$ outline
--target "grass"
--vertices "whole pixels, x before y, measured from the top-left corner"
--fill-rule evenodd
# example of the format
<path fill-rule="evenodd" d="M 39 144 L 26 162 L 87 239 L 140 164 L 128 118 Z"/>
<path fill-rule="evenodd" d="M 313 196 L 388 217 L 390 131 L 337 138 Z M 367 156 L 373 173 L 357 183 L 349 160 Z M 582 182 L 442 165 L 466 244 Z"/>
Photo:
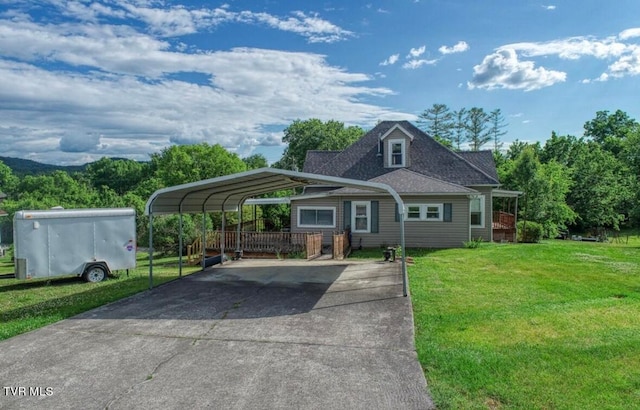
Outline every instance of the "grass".
<path fill-rule="evenodd" d="M 60 277 L 49 279 L 37 279 L 25 281 L 4 278 L 0 280 L 0 340 L 6 339 L 21 333 L 27 332 L 139 292 L 148 289 L 148 254 L 138 253 L 138 268 L 130 270 L 129 277 L 124 270 L 115 277 L 99 283 L 87 283 L 74 276 Z M 178 274 L 177 258 L 154 259 L 154 286 L 176 278 Z M 0 275 L 12 273 L 14 269 L 9 257 L 0 258 Z M 183 274 L 190 274 L 201 268 L 183 266 Z"/>
<path fill-rule="evenodd" d="M 484 243 L 475 249 L 423 250 L 408 249 L 407 254 L 415 259 L 409 270 L 419 360 L 425 372 L 431 393 L 438 409 L 640 409 L 640 238 L 632 237 L 616 243 L 589 243 L 569 241 L 547 241 L 540 244 L 501 245 Z M 101 283 L 90 284 L 73 277 L 25 281 L 0 279 L 0 340 L 40 327 L 144 290 L 148 288 L 148 255 L 140 254 L 137 268 L 127 277 L 124 273 Z M 177 258 L 154 259 L 154 285 L 177 278 Z M 381 249 L 355 251 L 351 257 L 382 259 Z M 7 258 L 0 258 L 0 274 L 12 272 L 13 267 Z M 200 270 L 189 266 L 184 274 Z"/>
<path fill-rule="evenodd" d="M 409 269 L 418 354 L 437 408 L 443 409 L 640 409 L 640 240 L 633 238 L 627 243 L 589 243 L 569 241 L 547 241 L 540 244 L 501 245 L 485 244 L 476 249 L 456 249 L 436 251 L 412 251 L 415 262 Z"/>

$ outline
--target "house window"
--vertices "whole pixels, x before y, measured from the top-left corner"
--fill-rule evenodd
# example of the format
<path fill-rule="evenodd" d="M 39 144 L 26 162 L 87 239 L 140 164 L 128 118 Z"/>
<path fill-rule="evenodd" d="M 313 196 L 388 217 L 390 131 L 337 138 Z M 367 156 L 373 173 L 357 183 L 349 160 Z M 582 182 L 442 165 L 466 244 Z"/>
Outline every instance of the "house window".
<path fill-rule="evenodd" d="M 418 221 L 443 221 L 443 204 L 410 204 L 406 206 L 406 215 L 405 219 L 409 221 L 411 220 Z"/>
<path fill-rule="evenodd" d="M 431 221 L 442 221 L 442 204 L 429 204 L 425 205 L 426 212 L 425 213 L 425 219 Z"/>
<path fill-rule="evenodd" d="M 352 220 L 353 232 L 366 233 L 370 232 L 371 224 L 371 207 L 370 202 L 358 201 L 352 201 Z"/>
<path fill-rule="evenodd" d="M 420 220 L 421 218 L 421 206 L 419 205 L 407 205 L 407 215 L 406 219 L 409 220 Z"/>
<path fill-rule="evenodd" d="M 335 228 L 335 207 L 314 207 L 300 206 L 298 209 L 298 227 L 323 228 Z"/>
<path fill-rule="evenodd" d="M 484 228 L 484 209 L 485 199 L 484 195 L 478 195 L 471 198 L 470 203 L 470 217 L 471 227 Z"/>
<path fill-rule="evenodd" d="M 388 163 L 390 167 L 401 167 L 405 166 L 405 140 L 401 139 L 397 139 L 388 141 L 389 148 L 388 153 L 389 151 Z"/>

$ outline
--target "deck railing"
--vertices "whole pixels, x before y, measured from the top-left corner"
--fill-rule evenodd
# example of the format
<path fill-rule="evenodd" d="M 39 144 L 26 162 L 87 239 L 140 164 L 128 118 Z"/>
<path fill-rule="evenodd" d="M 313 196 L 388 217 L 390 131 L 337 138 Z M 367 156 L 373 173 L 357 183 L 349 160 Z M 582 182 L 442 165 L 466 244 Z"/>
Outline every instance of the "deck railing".
<path fill-rule="evenodd" d="M 497 229 L 507 229 L 515 227 L 515 215 L 501 211 L 494 211 L 493 214 L 493 227 Z"/>
<path fill-rule="evenodd" d="M 348 256 L 350 248 L 349 233 L 348 230 L 341 233 L 337 233 L 333 235 L 333 240 L 332 244 L 333 252 L 333 259 L 343 259 Z"/>
<path fill-rule="evenodd" d="M 240 246 L 242 252 L 253 253 L 263 253 L 280 255 L 306 252 L 307 259 L 311 259 L 320 255 L 322 247 L 322 233 L 261 232 L 240 232 Z M 205 252 L 220 252 L 222 243 L 226 252 L 232 253 L 237 250 L 238 242 L 237 243 L 238 235 L 237 231 L 224 231 L 224 242 L 222 239 L 222 231 L 218 230 L 207 233 L 206 239 Z M 201 237 L 198 237 L 192 244 L 187 246 L 187 261 L 194 264 L 198 262 L 202 256 L 203 249 Z"/>

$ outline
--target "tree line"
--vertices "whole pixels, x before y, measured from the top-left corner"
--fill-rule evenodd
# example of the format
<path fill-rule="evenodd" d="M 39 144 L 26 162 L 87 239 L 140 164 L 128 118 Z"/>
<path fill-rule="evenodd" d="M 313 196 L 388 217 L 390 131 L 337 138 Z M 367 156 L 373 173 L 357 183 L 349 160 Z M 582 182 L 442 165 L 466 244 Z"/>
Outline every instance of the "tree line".
<path fill-rule="evenodd" d="M 57 205 L 67 209 L 84 208 L 133 207 L 138 215 L 137 221 L 138 241 L 140 246 L 147 246 L 148 220 L 144 215 L 146 201 L 156 190 L 166 187 L 230 174 L 267 166 L 267 159 L 259 154 L 242 158 L 219 145 L 200 144 L 172 146 L 152 155 L 149 162 L 138 162 L 133 160 L 104 158 L 89 164 L 82 171 L 70 171 L 56 170 L 48 173 L 19 176 L 0 160 L 0 191 L 7 196 L 0 206 L 8 214 L 7 218 L 0 219 L 5 234 L 9 231 L 15 212 L 19 210 L 49 209 Z M 176 215 L 154 218 L 154 248 L 161 251 L 176 252 L 180 218 Z M 202 232 L 202 217 L 185 215 L 183 219 L 183 231 L 188 244 Z M 274 206 L 259 210 L 259 216 L 266 216 L 273 220 L 283 220 L 282 209 Z M 204 221 L 207 227 L 220 226 L 221 214 L 210 214 Z M 238 223 L 236 213 L 228 213 L 228 224 Z M 251 209 L 247 209 L 246 220 L 252 217 Z"/>
<path fill-rule="evenodd" d="M 500 109 L 495 109 L 489 112 L 480 107 L 473 107 L 469 109 L 463 107 L 458 110 L 451 110 L 446 104 L 436 103 L 420 114 L 417 122 L 418 126 L 438 141 L 451 148 L 460 150 L 467 145 L 471 151 L 478 151 L 490 142 L 494 151 L 499 151 L 502 147 L 501 137 L 506 134 L 505 128 L 508 125 Z"/>
<path fill-rule="evenodd" d="M 502 188 L 521 191 L 519 218 L 543 224 L 547 236 L 554 236 L 560 228 L 582 232 L 640 226 L 640 125 L 624 112 L 598 111 L 595 117 L 584 125 L 584 135 L 578 137 L 553 133 L 546 142 L 527 143 L 516 140 L 505 150 L 501 149 L 505 123 L 499 109 L 488 114 L 478 107 L 451 112 L 442 104 L 435 104 L 420 116 L 419 126 L 435 138 L 455 150 L 467 147 L 477 150 L 491 142 Z M 242 158 L 218 145 L 201 144 L 173 146 L 151 155 L 148 162 L 106 158 L 87 165 L 84 170 L 72 172 L 58 170 L 39 175 L 17 175 L 0 160 L 0 191 L 7 196 L 1 206 L 10 216 L 0 221 L 5 228 L 10 225 L 15 211 L 23 209 L 48 209 L 54 206 L 69 208 L 113 207 L 134 207 L 138 214 L 139 244 L 146 245 L 148 219 L 143 216 L 147 199 L 157 190 L 166 187 L 268 166 L 266 158 L 259 154 Z M 284 131 L 284 141 L 287 145 L 281 158 L 271 166 L 283 169 L 302 170 L 307 150 L 342 150 L 361 137 L 366 130 L 336 121 L 295 120 Z M 178 216 L 154 217 L 154 248 L 176 250 Z M 258 217 L 266 217 L 282 227 L 289 222 L 289 209 L 284 205 L 263 206 Z M 185 243 L 198 236 L 202 229 L 202 217 L 184 216 Z M 207 227 L 220 226 L 220 214 L 210 214 L 205 220 Z M 235 223 L 236 214 L 229 214 L 229 223 Z M 252 212 L 243 212 L 247 219 L 253 218 Z M 272 195 L 285 195 L 289 193 L 281 192 Z"/>

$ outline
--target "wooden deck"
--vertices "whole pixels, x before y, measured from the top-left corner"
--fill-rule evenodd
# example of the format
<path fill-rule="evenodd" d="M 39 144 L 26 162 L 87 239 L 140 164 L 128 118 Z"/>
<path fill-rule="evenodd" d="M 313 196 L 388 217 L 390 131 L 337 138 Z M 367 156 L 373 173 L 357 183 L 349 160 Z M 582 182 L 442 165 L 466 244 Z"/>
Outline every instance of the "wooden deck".
<path fill-rule="evenodd" d="M 238 239 L 238 231 L 224 231 L 224 241 L 222 231 L 216 230 L 207 234 L 205 247 L 202 243 L 202 238 L 197 238 L 192 244 L 187 246 L 187 261 L 191 264 L 197 264 L 200 260 L 204 249 L 206 255 L 219 254 L 224 247 L 225 253 L 234 254 L 238 249 L 243 253 L 263 255 L 268 254 L 278 257 L 283 257 L 293 254 L 304 254 L 307 260 L 320 256 L 322 249 L 322 233 L 263 232 L 241 232 Z"/>
<path fill-rule="evenodd" d="M 501 211 L 497 211 L 493 213 L 492 225 L 493 233 L 493 242 L 511 242 L 515 243 L 517 239 L 516 234 L 516 219 L 515 215 Z"/>

